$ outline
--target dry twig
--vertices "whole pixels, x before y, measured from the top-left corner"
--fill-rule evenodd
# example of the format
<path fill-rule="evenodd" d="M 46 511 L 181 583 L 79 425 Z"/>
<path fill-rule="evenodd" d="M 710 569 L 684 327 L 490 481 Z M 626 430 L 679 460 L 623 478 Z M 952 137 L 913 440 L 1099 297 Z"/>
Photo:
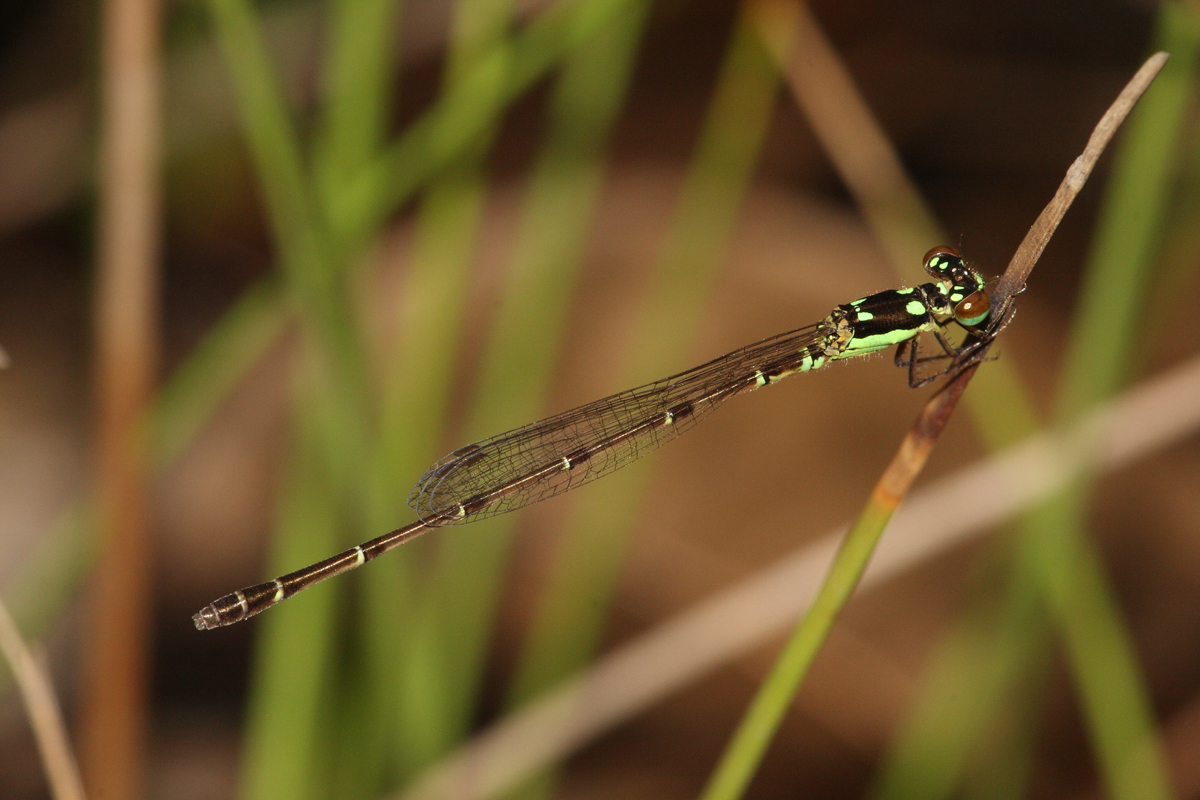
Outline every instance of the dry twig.
<path fill-rule="evenodd" d="M 52 684 L 23 640 L 18 629 L 5 604 L 0 600 L 0 649 L 11 668 L 29 717 L 52 795 L 57 800 L 83 800 L 84 792 L 74 757 L 71 751 L 60 708 Z"/>

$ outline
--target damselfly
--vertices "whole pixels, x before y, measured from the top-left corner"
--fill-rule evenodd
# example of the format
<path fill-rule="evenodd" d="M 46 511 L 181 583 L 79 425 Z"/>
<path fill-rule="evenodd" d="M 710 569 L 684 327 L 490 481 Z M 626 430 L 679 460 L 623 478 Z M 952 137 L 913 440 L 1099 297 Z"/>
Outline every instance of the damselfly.
<path fill-rule="evenodd" d="M 407 501 L 417 514 L 416 522 L 300 570 L 219 598 L 192 617 L 197 629 L 211 629 L 247 619 L 318 582 L 359 566 L 433 528 L 466 522 L 518 509 L 608 474 L 659 447 L 731 397 L 775 382 L 793 373 L 816 370 L 833 361 L 869 354 L 897 345 L 895 364 L 908 369 L 909 382 L 914 388 L 977 361 L 1007 314 L 993 314 L 983 281 L 954 248 L 938 246 L 925 255 L 924 266 L 935 282 L 874 294 L 835 308 L 824 320 L 735 351 L 686 372 L 634 388 L 457 450 L 431 466 L 412 490 Z M 954 348 L 941 333 L 951 321 L 973 334 L 964 346 Z M 933 334 L 943 353 L 921 358 L 917 346 L 922 332 Z M 949 358 L 949 367 L 928 377 L 919 376 L 919 364 Z"/>

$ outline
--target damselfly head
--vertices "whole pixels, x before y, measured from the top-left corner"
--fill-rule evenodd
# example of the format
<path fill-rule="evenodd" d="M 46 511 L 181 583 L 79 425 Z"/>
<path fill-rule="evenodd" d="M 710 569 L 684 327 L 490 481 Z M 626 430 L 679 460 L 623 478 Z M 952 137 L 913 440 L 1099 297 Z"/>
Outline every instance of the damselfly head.
<path fill-rule="evenodd" d="M 986 319 L 990 310 L 990 302 L 984 290 L 985 282 L 977 272 L 967 266 L 960 252 L 951 246 L 938 246 L 926 253 L 924 260 L 925 269 L 933 277 L 939 281 L 946 296 L 953 306 L 955 320 L 965 327 L 974 328 Z"/>

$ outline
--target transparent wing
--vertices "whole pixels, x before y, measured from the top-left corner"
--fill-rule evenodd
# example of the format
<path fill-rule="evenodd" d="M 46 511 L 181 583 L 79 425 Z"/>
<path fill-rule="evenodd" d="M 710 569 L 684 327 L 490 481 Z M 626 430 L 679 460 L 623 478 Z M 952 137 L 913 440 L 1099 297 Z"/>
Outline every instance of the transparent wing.
<path fill-rule="evenodd" d="M 457 450 L 431 466 L 412 490 L 407 501 L 423 521 L 433 524 L 453 524 L 507 512 L 542 500 L 608 474 L 654 450 L 686 430 L 728 398 L 807 366 L 806 359 L 820 358 L 833 332 L 822 322 L 747 346 L 683 373 L 613 395 Z"/>

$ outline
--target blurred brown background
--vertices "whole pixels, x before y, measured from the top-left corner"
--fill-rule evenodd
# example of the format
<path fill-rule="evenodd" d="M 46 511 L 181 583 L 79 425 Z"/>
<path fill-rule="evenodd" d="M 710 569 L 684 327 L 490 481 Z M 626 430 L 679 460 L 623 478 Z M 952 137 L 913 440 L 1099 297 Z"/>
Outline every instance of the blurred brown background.
<path fill-rule="evenodd" d="M 1152 48 L 1155 4 L 1126 2 L 950 3 L 815 2 L 811 7 L 954 244 L 987 276 L 998 274 L 1110 101 Z M 22 571 L 71 502 L 88 491 L 94 424 L 91 322 L 95 264 L 98 6 L 71 0 L 0 7 L 0 341 L 12 363 L 0 376 L 0 588 Z M 649 501 L 632 536 L 601 650 L 625 641 L 854 515 L 922 401 L 885 358 L 800 377 L 735 403 L 635 471 L 653 469 Z M 255 623 L 199 635 L 187 619 L 201 604 L 268 573 L 266 544 L 289 450 L 289 367 L 298 335 L 292 330 L 273 344 L 155 485 L 152 666 L 145 798 L 236 797 Z M 546 413 L 562 410 L 618 389 L 626 337 L 688 165 L 737 12 L 734 2 L 668 0 L 654 4 L 625 104 L 608 148 L 606 169 Z M 161 301 L 162 375 L 170 375 L 244 290 L 277 268 L 260 192 L 204 5 L 172 2 L 164 8 L 164 130 Z M 938 641 L 970 601 L 999 582 L 976 543 L 950 552 L 854 600 L 818 661 L 749 793 L 755 798 L 865 796 Z M 763 337 L 819 320 L 834 304 L 917 279 L 896 275 L 790 95 L 781 89 L 690 357 L 679 370 Z M 1126 618 L 1157 717 L 1200 764 L 1200 452 L 1195 435 L 1106 478 L 1089 518 Z M 779 640 L 683 689 L 570 758 L 557 789 L 561 798 L 687 797 L 696 795 L 777 650 Z M 511 106 L 486 159 L 486 205 L 472 262 L 465 342 L 454 365 L 450 431 L 439 437 L 445 452 L 457 446 L 533 162 L 546 132 L 548 79 Z M 1015 366 L 1047 414 L 1111 153 L 1052 242 L 995 353 Z M 574 500 L 557 499 L 523 514 L 492 641 L 476 725 L 496 718 L 553 551 L 556 527 Z M 1102 790 L 1068 669 L 1056 660 L 1042 701 L 1026 797 L 1088 796 Z M 257 7 L 301 131 L 317 107 L 326 9 L 319 4 L 281 1 Z M 403 131 L 438 95 L 451 10 L 446 2 L 405 2 L 392 130 Z M 21 703 L 10 687 L 0 703 L 0 797 L 22 799 L 49 796 Z M 77 720 L 88 616 L 86 582 L 42 640 L 70 724 Z M 379 266 L 366 303 L 386 329 L 414 244 L 412 201 L 391 217 L 368 256 Z M 1130 365 L 1136 375 L 1153 374 L 1198 351 L 1193 279 L 1166 320 L 1144 311 L 1165 332 Z M 927 481 L 984 455 L 964 414 L 952 423 L 932 460 Z M 1196 777 L 1179 789 L 1200 798 Z M 945 514 L 969 513 L 970 497 Z"/>

